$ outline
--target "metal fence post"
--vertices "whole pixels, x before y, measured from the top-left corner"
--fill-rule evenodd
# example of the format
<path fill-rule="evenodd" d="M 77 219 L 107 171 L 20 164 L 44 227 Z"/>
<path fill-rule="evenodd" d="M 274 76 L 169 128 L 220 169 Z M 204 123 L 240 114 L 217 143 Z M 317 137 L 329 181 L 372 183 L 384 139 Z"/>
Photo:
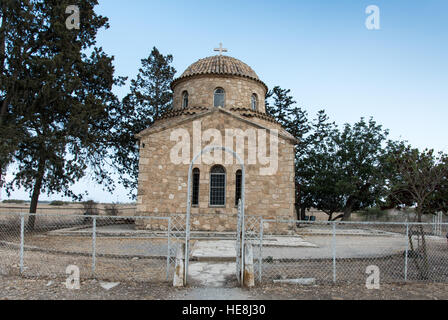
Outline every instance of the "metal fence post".
<path fill-rule="evenodd" d="M 167 243 L 168 250 L 167 254 L 166 277 L 166 281 L 170 280 L 169 279 L 170 260 L 170 255 L 171 245 L 170 241 L 171 229 L 171 217 L 169 217 L 168 220 L 168 226 Z"/>
<path fill-rule="evenodd" d="M 95 275 L 96 263 L 96 217 L 93 217 L 92 230 L 92 274 Z"/>
<path fill-rule="evenodd" d="M 336 283 L 336 245 L 336 222 L 333 222 L 332 241 L 332 247 L 333 265 L 333 282 Z"/>
<path fill-rule="evenodd" d="M 409 225 L 410 224 L 406 223 L 406 241 L 405 258 L 405 262 L 404 277 L 404 281 L 407 282 L 408 268 L 408 262 L 409 244 Z"/>
<path fill-rule="evenodd" d="M 20 257 L 20 273 L 23 274 L 24 270 L 24 228 L 25 230 L 24 226 L 25 218 L 23 212 L 20 216 Z"/>
<path fill-rule="evenodd" d="M 185 245 L 184 264 L 184 286 L 188 285 L 187 284 L 188 273 L 189 261 L 189 251 L 190 231 L 190 216 L 188 212 L 187 216 L 185 238 Z"/>
<path fill-rule="evenodd" d="M 242 215 L 241 226 L 241 276 L 240 274 L 241 280 L 241 286 L 244 286 L 244 280 L 245 260 L 245 221 L 244 210 L 243 205 L 244 207 L 244 201 L 242 201 L 241 210 L 240 214 Z M 243 198 L 244 196 L 244 191 L 242 191 L 243 193 Z"/>
<path fill-rule="evenodd" d="M 258 265 L 259 263 L 258 269 L 259 267 L 259 272 L 258 276 L 260 285 L 262 282 L 262 269 L 263 255 L 262 257 L 263 237 L 264 227 L 263 223 L 263 219 L 261 216 L 260 221 L 260 226 L 259 245 L 259 258 Z"/>

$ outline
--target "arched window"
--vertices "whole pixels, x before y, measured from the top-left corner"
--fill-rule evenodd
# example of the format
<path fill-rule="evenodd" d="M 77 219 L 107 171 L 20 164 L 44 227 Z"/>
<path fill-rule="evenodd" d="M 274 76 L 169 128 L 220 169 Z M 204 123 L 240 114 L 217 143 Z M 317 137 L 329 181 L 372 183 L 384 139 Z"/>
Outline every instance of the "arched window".
<path fill-rule="evenodd" d="M 242 171 L 240 170 L 239 169 L 236 173 L 236 178 L 235 183 L 236 181 L 235 196 L 235 206 L 238 206 L 238 203 L 241 198 L 242 190 Z"/>
<path fill-rule="evenodd" d="M 197 168 L 196 167 L 193 171 L 193 179 L 192 201 L 192 205 L 194 206 L 198 206 L 199 204 L 199 193 L 200 175 L 200 170 Z"/>
<path fill-rule="evenodd" d="M 210 174 L 210 206 L 225 206 L 226 201 L 226 173 L 224 167 L 220 165 L 215 165 L 217 166 L 212 167 Z"/>
<path fill-rule="evenodd" d="M 224 89 L 220 88 L 216 88 L 214 94 L 214 106 L 217 107 L 224 107 L 225 105 L 225 93 Z"/>
<path fill-rule="evenodd" d="M 188 101 L 189 95 L 187 91 L 184 91 L 182 95 L 182 108 L 184 109 L 188 108 Z"/>
<path fill-rule="evenodd" d="M 251 98 L 251 108 L 253 111 L 257 111 L 258 107 L 258 99 L 256 94 L 253 94 Z"/>

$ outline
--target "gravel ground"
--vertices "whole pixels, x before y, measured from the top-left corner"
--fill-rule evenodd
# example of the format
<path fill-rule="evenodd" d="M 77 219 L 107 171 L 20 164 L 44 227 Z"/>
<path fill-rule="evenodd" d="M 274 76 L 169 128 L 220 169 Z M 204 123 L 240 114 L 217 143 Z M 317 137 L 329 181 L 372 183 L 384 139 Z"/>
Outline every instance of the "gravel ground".
<path fill-rule="evenodd" d="M 79 267 L 82 278 L 91 278 L 96 277 L 101 280 L 108 281 L 125 281 L 148 282 L 157 283 L 166 281 L 166 259 L 151 259 L 129 258 L 121 259 L 102 257 L 98 256 L 96 260 L 96 266 L 95 275 L 92 274 L 92 259 L 89 255 L 84 256 L 69 254 L 56 254 L 41 252 L 25 251 L 24 260 L 24 275 L 29 277 L 46 278 L 54 276 L 58 277 L 65 276 L 67 266 L 72 265 Z M 19 275 L 19 256 L 16 250 L 10 250 L 0 247 L 0 275 Z M 170 277 L 172 274 L 172 270 L 170 270 Z"/>
<path fill-rule="evenodd" d="M 146 239 L 117 237 L 97 237 L 96 242 L 96 250 L 97 254 L 110 255 L 119 255 L 125 257 L 133 257 L 137 256 L 141 257 L 162 256 L 166 256 L 168 248 L 167 245 L 167 239 Z M 92 241 L 91 237 L 50 236 L 44 235 L 25 236 L 25 245 L 39 248 L 43 250 L 54 250 L 64 252 L 87 254 L 92 254 Z M 176 246 L 174 238 L 171 242 L 172 247 Z M 19 241 L 15 241 L 15 245 L 19 245 Z"/>
<path fill-rule="evenodd" d="M 121 283 L 117 286 L 109 290 L 102 288 L 100 282 L 96 280 L 90 280 L 82 281 L 79 290 L 70 290 L 66 288 L 64 278 L 43 279 L 12 277 L 0 277 L 0 300 L 155 300 L 166 299 L 175 289 L 165 283 L 156 284 L 152 283 L 138 282 Z"/>
<path fill-rule="evenodd" d="M 271 299 L 291 300 L 448 300 L 448 284 L 432 284 L 410 283 L 408 284 L 390 284 L 382 285 L 379 290 L 368 290 L 362 285 L 339 285 L 335 286 L 331 285 L 307 286 L 281 285 L 266 285 L 260 288 L 257 288 L 251 291 L 254 294 L 258 294 L 271 297 Z"/>
<path fill-rule="evenodd" d="M 168 283 L 124 282 L 109 290 L 102 288 L 100 282 L 96 280 L 87 280 L 82 282 L 80 290 L 68 290 L 65 286 L 65 279 L 61 278 L 47 279 L 23 278 L 12 276 L 0 277 L 0 300 L 216 300 L 319 300 L 363 300 L 367 299 L 380 300 L 448 300 L 448 284 L 422 284 L 416 283 L 383 285 L 380 290 L 367 290 L 363 285 L 342 285 L 334 286 L 330 285 L 308 286 L 282 285 L 267 285 L 247 290 L 236 288 L 199 288 L 193 287 L 178 289 L 174 288 Z"/>

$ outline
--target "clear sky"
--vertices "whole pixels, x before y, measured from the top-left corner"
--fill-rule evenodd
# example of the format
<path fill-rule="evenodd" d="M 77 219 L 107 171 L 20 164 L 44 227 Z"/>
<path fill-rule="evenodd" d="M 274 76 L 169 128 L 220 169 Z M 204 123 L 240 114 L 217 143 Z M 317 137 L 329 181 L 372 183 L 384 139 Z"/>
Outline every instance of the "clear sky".
<path fill-rule="evenodd" d="M 408 140 L 412 145 L 421 148 L 427 147 L 448 152 L 448 0 L 407 1 L 401 0 L 328 0 L 272 1 L 256 0 L 196 1 L 100 0 L 99 13 L 110 18 L 111 29 L 100 32 L 97 45 L 115 57 L 117 75 L 135 77 L 142 59 L 148 56 L 154 45 L 164 54 L 173 54 L 175 67 L 180 74 L 192 63 L 201 58 L 215 54 L 212 50 L 221 43 L 230 50 L 228 54 L 247 63 L 271 89 L 275 85 L 291 89 L 296 101 L 312 115 L 324 108 L 332 120 L 339 124 L 356 122 L 361 117 L 372 117 L 391 131 L 391 138 Z M 126 192 L 120 189 L 113 195 L 102 192 L 100 187 L 84 181 L 75 185 L 76 192 L 90 188 L 91 198 L 100 201 L 127 201 Z M 370 5 L 377 5 L 380 10 L 380 30 L 369 30 L 365 27 L 366 9 Z M 18 190 L 11 198 L 27 199 L 28 195 Z M 116 91 L 120 97 L 127 93 L 126 87 Z M 61 198 L 53 195 L 52 200 Z"/>

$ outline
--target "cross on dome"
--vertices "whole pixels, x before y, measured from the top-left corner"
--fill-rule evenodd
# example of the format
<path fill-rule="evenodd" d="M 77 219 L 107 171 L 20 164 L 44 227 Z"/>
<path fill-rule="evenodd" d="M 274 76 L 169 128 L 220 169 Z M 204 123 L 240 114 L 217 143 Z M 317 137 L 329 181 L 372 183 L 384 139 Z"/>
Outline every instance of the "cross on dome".
<path fill-rule="evenodd" d="M 223 52 L 228 52 L 228 49 L 224 48 L 223 49 L 223 45 L 224 44 L 220 43 L 220 47 L 219 48 L 215 48 L 214 51 L 219 52 L 219 55 L 222 55 Z"/>

